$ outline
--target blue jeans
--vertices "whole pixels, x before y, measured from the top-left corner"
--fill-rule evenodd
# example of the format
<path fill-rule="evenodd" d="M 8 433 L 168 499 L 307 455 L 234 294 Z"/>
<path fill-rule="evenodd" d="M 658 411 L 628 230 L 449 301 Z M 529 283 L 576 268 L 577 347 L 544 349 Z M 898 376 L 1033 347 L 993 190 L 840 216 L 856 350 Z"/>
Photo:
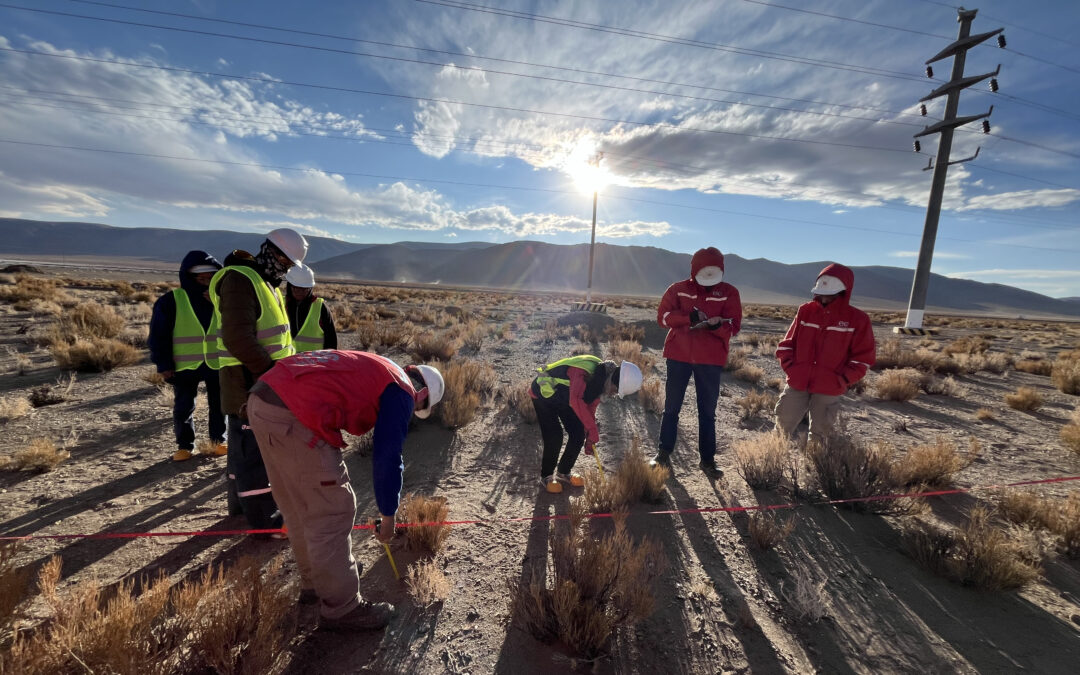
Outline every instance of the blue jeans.
<path fill-rule="evenodd" d="M 195 410 L 199 382 L 205 383 L 208 407 L 209 437 L 212 442 L 223 443 L 226 439 L 226 421 L 221 409 L 220 398 L 220 388 L 218 372 L 211 369 L 205 363 L 193 370 L 177 371 L 171 380 L 174 392 L 173 420 L 175 437 L 179 449 L 193 450 L 195 446 L 196 433 L 193 416 Z"/>
<path fill-rule="evenodd" d="M 694 364 L 667 359 L 667 371 L 665 407 L 660 430 L 659 451 L 671 455 L 676 443 L 679 415 L 690 378 L 693 376 L 696 387 L 699 428 L 699 452 L 702 461 L 713 461 L 716 449 L 715 418 L 723 366 L 716 365 Z"/>

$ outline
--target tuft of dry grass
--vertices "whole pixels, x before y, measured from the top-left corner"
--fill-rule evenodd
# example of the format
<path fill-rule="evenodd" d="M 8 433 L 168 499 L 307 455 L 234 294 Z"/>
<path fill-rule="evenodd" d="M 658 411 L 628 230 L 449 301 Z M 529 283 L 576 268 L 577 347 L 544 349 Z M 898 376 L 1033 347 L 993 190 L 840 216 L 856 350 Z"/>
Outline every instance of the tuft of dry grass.
<path fill-rule="evenodd" d="M 750 515 L 748 521 L 748 530 L 751 541 L 756 547 L 762 550 L 772 549 L 789 536 L 795 527 L 795 516 L 793 515 L 785 519 L 777 514 L 764 512 L 755 512 Z"/>
<path fill-rule="evenodd" d="M 919 395 L 921 389 L 920 384 L 923 376 L 918 371 L 912 368 L 905 368 L 897 370 L 890 370 L 883 372 L 876 377 L 873 384 L 874 395 L 883 400 L 904 401 L 912 400 Z"/>
<path fill-rule="evenodd" d="M 1053 365 L 1051 373 L 1051 379 L 1055 387 L 1061 392 L 1072 395 L 1080 395 L 1080 357 L 1074 356 L 1078 351 L 1073 351 L 1070 356 L 1062 355 Z"/>
<path fill-rule="evenodd" d="M 1071 558 L 1080 558 L 1080 491 L 1074 491 L 1064 499 L 1043 498 L 1033 492 L 1019 491 L 1006 493 L 1001 502 L 1000 507 L 1003 514 L 1008 520 L 1021 525 L 1028 525 L 1045 529 L 1060 537 L 1062 550 Z"/>
<path fill-rule="evenodd" d="M 753 384 L 757 384 L 761 382 L 765 374 L 764 370 L 760 367 L 751 364 L 747 364 L 740 367 L 734 371 L 733 375 L 735 379 L 747 382 Z"/>
<path fill-rule="evenodd" d="M 0 299 L 13 303 L 25 303 L 27 307 L 35 300 L 58 302 L 64 295 L 58 280 L 31 276 L 27 274 L 16 274 L 13 285 L 7 285 L 0 287 Z"/>
<path fill-rule="evenodd" d="M 663 413 L 665 402 L 665 386 L 663 381 L 658 378 L 652 377 L 645 379 L 637 395 L 638 399 L 645 410 L 654 413 Z"/>
<path fill-rule="evenodd" d="M 893 478 L 900 484 L 908 487 L 922 485 L 930 487 L 942 487 L 951 484 L 954 475 L 974 462 L 981 452 L 981 447 L 976 439 L 970 439 L 969 448 L 966 452 L 959 451 L 954 440 L 940 436 L 933 442 L 912 446 L 904 454 L 893 466 Z"/>
<path fill-rule="evenodd" d="M 827 615 L 827 596 L 824 590 L 826 584 L 825 580 L 817 581 L 807 569 L 799 567 L 792 576 L 792 588 L 788 590 L 786 583 L 782 584 L 780 594 L 790 607 L 795 617 L 800 620 L 815 623 Z"/>
<path fill-rule="evenodd" d="M 838 500 L 880 496 L 894 493 L 897 487 L 889 457 L 890 449 L 884 445 L 858 442 L 843 432 L 839 431 L 826 438 L 824 442 L 812 441 L 807 445 L 806 452 L 808 460 L 822 490 L 831 499 Z M 858 511 L 883 512 L 902 512 L 911 508 L 911 504 L 906 500 L 853 501 L 847 505 Z"/>
<path fill-rule="evenodd" d="M 976 336 L 966 336 L 954 340 L 944 347 L 943 352 L 950 355 L 957 354 L 981 354 L 987 352 L 990 347 L 989 341 L 984 338 Z"/>
<path fill-rule="evenodd" d="M 118 367 L 133 365 L 143 357 L 136 348 L 124 342 L 114 339 L 99 338 L 85 339 L 80 338 L 71 343 L 60 341 L 53 343 L 50 349 L 54 360 L 60 368 L 85 372 L 105 372 Z"/>
<path fill-rule="evenodd" d="M 749 357 L 753 350 L 747 346 L 739 346 L 733 348 L 729 351 L 727 361 L 724 367 L 724 371 L 734 372 L 748 365 Z"/>
<path fill-rule="evenodd" d="M 20 396 L 8 396 L 0 398 L 0 424 L 25 416 L 34 408 L 31 403 L 27 398 Z"/>
<path fill-rule="evenodd" d="M 444 601 L 449 597 L 451 586 L 443 571 L 434 560 L 421 560 L 409 566 L 406 582 L 410 595 L 418 606 L 425 607 Z"/>
<path fill-rule="evenodd" d="M 515 623 L 539 639 L 548 642 L 560 640 L 576 653 L 586 658 L 593 658 L 601 654 L 609 639 L 616 630 L 634 625 L 650 615 L 655 603 L 651 588 L 653 581 L 663 572 L 665 560 L 660 546 L 649 538 L 635 541 L 625 529 L 625 513 L 615 515 L 613 531 L 600 536 L 594 535 L 581 500 L 571 500 L 569 519 L 551 539 L 551 558 L 553 573 L 550 579 L 535 578 L 526 586 L 510 581 L 507 586 L 511 596 L 511 615 Z"/>
<path fill-rule="evenodd" d="M 536 424 L 538 420 L 532 398 L 529 392 L 532 380 L 528 379 L 509 386 L 504 386 L 501 393 L 507 401 L 508 406 L 519 414 L 526 423 L 531 424 Z"/>
<path fill-rule="evenodd" d="M 1011 408 L 1022 411 L 1029 412 L 1036 410 L 1042 406 L 1044 402 L 1043 396 L 1037 392 L 1034 388 L 1021 386 L 1014 393 L 1004 395 L 1004 402 Z"/>
<path fill-rule="evenodd" d="M 604 475 L 594 469 L 585 472 L 583 476 L 585 482 L 582 500 L 591 512 L 602 513 L 611 512 L 640 501 L 655 503 L 662 499 L 671 470 L 661 466 L 649 466 L 638 440 L 635 436 L 615 472 Z"/>
<path fill-rule="evenodd" d="M 645 329 L 640 326 L 618 322 L 604 328 L 604 333 L 609 341 L 613 342 L 620 341 L 627 341 L 640 343 L 645 338 Z"/>
<path fill-rule="evenodd" d="M 76 381 L 76 376 L 74 372 L 70 372 L 65 380 L 63 376 L 59 377 L 54 385 L 47 384 L 39 386 L 32 390 L 29 396 L 29 401 L 35 408 L 62 403 L 70 398 Z"/>
<path fill-rule="evenodd" d="M 16 610 L 30 595 L 30 584 L 31 568 L 26 565 L 16 565 L 15 558 L 20 549 L 20 542 L 14 541 L 0 542 L 0 633 L 6 633 L 14 620 Z M 0 664 L 4 660 L 0 656 Z"/>
<path fill-rule="evenodd" d="M 771 392 L 753 390 L 735 401 L 736 405 L 740 410 L 740 420 L 748 421 L 767 411 L 771 411 L 775 408 L 777 401 L 777 395 Z"/>
<path fill-rule="evenodd" d="M 411 526 L 404 529 L 410 547 L 434 554 L 441 550 L 451 532 L 451 525 L 439 525 L 448 519 L 449 512 L 446 497 L 426 497 L 422 495 L 409 494 L 402 501 L 399 518 Z"/>
<path fill-rule="evenodd" d="M 953 355 L 954 360 L 964 372 L 973 373 L 980 371 L 985 371 L 997 374 L 1003 374 L 1012 363 L 1012 356 L 1001 352 L 970 353 L 958 353 Z"/>
<path fill-rule="evenodd" d="M 77 339 L 82 338 L 90 339 L 97 338 L 107 339 L 119 337 L 126 324 L 126 320 L 113 307 L 89 302 L 81 303 L 64 314 L 56 326 L 58 338 L 68 342 L 73 342 Z"/>
<path fill-rule="evenodd" d="M 461 340 L 444 333 L 423 332 L 413 337 L 407 351 L 419 361 L 430 361 L 434 360 L 447 361 L 456 354 L 461 345 Z"/>
<path fill-rule="evenodd" d="M 996 419 L 994 412 L 990 409 L 984 407 L 976 410 L 974 414 L 977 420 L 982 421 L 992 421 Z"/>
<path fill-rule="evenodd" d="M 161 373 L 157 372 L 156 367 L 151 367 L 143 371 L 139 378 L 155 387 L 162 388 L 167 384 Z"/>
<path fill-rule="evenodd" d="M 442 423 L 448 428 L 456 428 L 466 425 L 474 419 L 483 400 L 492 394 L 498 379 L 494 369 L 486 362 L 470 359 L 464 359 L 438 365 L 444 380 L 445 386 L 443 400 L 436 406 L 435 411 Z"/>
<path fill-rule="evenodd" d="M 1069 449 L 1075 453 L 1080 454 L 1080 406 L 1072 412 L 1069 422 L 1062 426 L 1060 433 L 1060 437 L 1064 445 Z"/>
<path fill-rule="evenodd" d="M 793 461 L 790 442 L 779 429 L 766 433 L 757 434 L 753 438 L 735 442 L 734 451 L 737 470 L 750 487 L 756 489 L 771 490 L 778 487 Z"/>
<path fill-rule="evenodd" d="M 956 398 L 963 398 L 968 394 L 968 390 L 966 386 L 957 380 L 951 374 L 943 379 L 939 379 L 931 377 L 922 379 L 921 387 L 924 392 L 931 395 L 941 395 Z"/>
<path fill-rule="evenodd" d="M 1001 590 L 1019 588 L 1035 580 L 1040 574 L 1039 563 L 1040 557 L 1036 546 L 1030 539 L 994 526 L 990 521 L 990 513 L 984 507 L 976 507 L 970 512 L 967 524 L 958 530 L 946 529 L 925 523 L 905 526 L 902 538 L 907 553 L 922 566 L 933 573 L 966 585 L 971 585 L 984 590 Z"/>
<path fill-rule="evenodd" d="M 644 374 L 650 373 L 656 364 L 656 357 L 650 354 L 643 353 L 641 344 L 639 342 L 627 340 L 618 340 L 609 344 L 608 349 L 608 357 L 616 362 L 629 361 L 638 366 Z"/>
<path fill-rule="evenodd" d="M 1041 359 L 1023 359 L 1016 362 L 1014 365 L 1015 370 L 1028 373 L 1045 376 L 1050 376 L 1054 365 L 1049 361 Z"/>
<path fill-rule="evenodd" d="M 0 469 L 16 471 L 22 470 L 44 472 L 50 471 L 71 457 L 67 448 L 59 447 L 52 441 L 44 438 L 34 438 L 25 447 L 17 451 L 10 457 L 0 458 Z"/>

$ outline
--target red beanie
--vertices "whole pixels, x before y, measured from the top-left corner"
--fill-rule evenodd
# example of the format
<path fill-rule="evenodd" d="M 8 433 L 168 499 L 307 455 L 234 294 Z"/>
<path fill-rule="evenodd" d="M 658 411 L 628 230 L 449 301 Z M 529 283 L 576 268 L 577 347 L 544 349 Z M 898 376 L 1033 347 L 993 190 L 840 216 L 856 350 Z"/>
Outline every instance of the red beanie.
<path fill-rule="evenodd" d="M 724 268 L 724 256 L 717 248 L 713 247 L 699 249 L 692 257 L 691 264 L 691 277 L 695 278 L 700 270 L 705 267 L 714 266 L 719 267 L 723 272 Z"/>

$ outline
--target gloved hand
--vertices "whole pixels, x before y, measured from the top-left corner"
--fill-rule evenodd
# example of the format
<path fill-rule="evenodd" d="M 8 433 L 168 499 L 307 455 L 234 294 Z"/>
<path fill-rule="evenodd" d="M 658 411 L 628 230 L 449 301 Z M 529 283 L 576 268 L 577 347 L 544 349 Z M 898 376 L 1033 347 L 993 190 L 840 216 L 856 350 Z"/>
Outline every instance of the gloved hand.
<path fill-rule="evenodd" d="M 706 320 L 707 325 L 710 330 L 715 330 L 719 328 L 726 323 L 732 323 L 731 319 L 728 319 L 718 316 L 714 317 L 711 317 Z"/>
<path fill-rule="evenodd" d="M 590 456 L 594 455 L 594 444 L 590 442 L 585 444 L 584 449 L 585 454 Z"/>
<path fill-rule="evenodd" d="M 689 316 L 690 326 L 693 327 L 705 320 L 706 318 L 703 312 L 695 308 L 691 311 Z"/>
<path fill-rule="evenodd" d="M 393 539 L 395 532 L 395 516 L 383 516 L 375 520 L 375 526 L 373 534 L 378 541 L 382 543 L 388 543 Z"/>

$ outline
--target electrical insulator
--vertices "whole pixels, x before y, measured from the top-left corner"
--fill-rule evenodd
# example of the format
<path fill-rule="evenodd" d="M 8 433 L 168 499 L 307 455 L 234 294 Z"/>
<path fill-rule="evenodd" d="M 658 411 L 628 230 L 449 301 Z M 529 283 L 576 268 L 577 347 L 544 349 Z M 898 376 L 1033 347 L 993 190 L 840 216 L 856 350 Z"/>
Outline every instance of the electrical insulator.
<path fill-rule="evenodd" d="M 933 71 L 932 67 L 928 65 L 925 70 L 927 78 L 933 78 Z"/>
<path fill-rule="evenodd" d="M 994 78 L 991 78 L 989 82 L 989 87 L 991 91 L 996 93 L 999 89 L 998 81 Z"/>
<path fill-rule="evenodd" d="M 982 124 L 982 130 L 984 134 L 989 134 L 990 132 L 990 125 L 989 121 L 983 119 Z"/>
<path fill-rule="evenodd" d="M 917 153 L 921 152 L 921 144 L 919 140 L 915 140 L 913 144 L 914 150 Z"/>
<path fill-rule="evenodd" d="M 997 37 L 997 43 L 1000 48 L 1006 48 L 1006 40 L 1004 34 L 999 34 Z"/>
<path fill-rule="evenodd" d="M 921 116 L 926 116 L 927 114 L 927 109 L 925 104 L 920 104 L 919 108 Z"/>

